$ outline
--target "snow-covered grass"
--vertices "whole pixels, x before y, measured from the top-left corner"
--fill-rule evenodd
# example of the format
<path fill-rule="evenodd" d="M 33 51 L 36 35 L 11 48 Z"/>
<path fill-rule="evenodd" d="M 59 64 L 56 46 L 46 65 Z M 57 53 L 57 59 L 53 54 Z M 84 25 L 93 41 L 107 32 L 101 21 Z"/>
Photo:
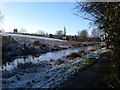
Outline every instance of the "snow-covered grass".
<path fill-rule="evenodd" d="M 43 37 L 35 36 L 27 35 L 15 34 L 4 34 L 4 36 L 10 36 L 16 38 L 20 37 L 19 38 L 21 37 L 24 38 L 22 37 L 32 39 L 37 39 L 50 40 L 63 41 L 63 40 L 51 38 Z"/>
<path fill-rule="evenodd" d="M 99 56 L 100 51 L 102 50 L 100 49 L 97 50 L 86 55 L 81 57 L 82 58 L 78 57 L 72 60 L 67 60 L 66 58 L 62 58 L 62 59 L 64 62 L 60 64 L 56 64 L 52 62 L 45 63 L 34 65 L 33 66 L 33 67 L 26 68 L 22 69 L 24 68 L 18 68 L 17 70 L 13 71 L 14 74 L 9 77 L 4 77 L 3 80 L 3 88 L 34 88 L 55 88 L 60 87 L 61 83 L 66 80 L 67 80 L 73 76 L 74 76 L 74 74 L 81 72 L 79 71 L 86 67 L 94 63 Z M 6 73 L 8 74 L 9 76 L 10 71 Z M 103 48 L 102 51 L 107 51 L 104 49 Z M 3 74 L 3 76 L 5 72 L 4 70 Z"/>

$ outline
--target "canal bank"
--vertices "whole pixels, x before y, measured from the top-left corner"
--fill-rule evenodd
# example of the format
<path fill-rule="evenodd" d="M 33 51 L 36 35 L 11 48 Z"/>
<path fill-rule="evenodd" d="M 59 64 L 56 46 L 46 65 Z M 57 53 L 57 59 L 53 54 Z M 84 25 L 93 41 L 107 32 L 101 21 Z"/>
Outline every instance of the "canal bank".
<path fill-rule="evenodd" d="M 90 59 L 90 63 L 86 62 L 87 58 L 93 58 L 95 59 L 95 57 L 98 58 L 100 53 L 106 51 L 103 47 L 103 49 L 99 49 L 88 54 L 83 56 L 84 57 L 78 57 L 71 60 L 63 58 L 64 62 L 60 64 L 56 64 L 52 62 L 54 61 L 47 63 L 49 62 L 42 62 L 38 64 L 28 64 L 25 69 L 25 67 L 21 68 L 17 68 L 16 70 L 8 71 L 3 71 L 3 88 L 7 88 L 5 87 L 12 88 L 59 88 L 63 82 L 67 80 L 77 72 L 82 70 L 84 68 L 90 65 L 91 64 L 95 63 L 94 60 L 91 62 L 92 59 Z M 57 59 L 56 61 L 58 61 Z"/>

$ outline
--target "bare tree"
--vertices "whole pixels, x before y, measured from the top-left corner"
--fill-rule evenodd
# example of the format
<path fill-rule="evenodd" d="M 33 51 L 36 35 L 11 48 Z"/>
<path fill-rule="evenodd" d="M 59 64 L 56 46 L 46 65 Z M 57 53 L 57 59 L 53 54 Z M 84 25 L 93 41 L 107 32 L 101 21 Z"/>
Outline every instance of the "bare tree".
<path fill-rule="evenodd" d="M 91 31 L 92 38 L 93 37 L 95 37 L 100 38 L 100 37 L 102 34 L 102 30 L 95 28 Z"/>
<path fill-rule="evenodd" d="M 61 30 L 57 30 L 59 31 L 56 31 L 57 38 L 62 39 L 64 35 L 63 31 Z"/>
<path fill-rule="evenodd" d="M 2 13 L 1 12 L 0 10 L 0 21 L 2 21 L 4 17 Z"/>
<path fill-rule="evenodd" d="M 21 28 L 19 32 L 20 33 L 25 33 L 26 31 L 26 29 L 25 28 Z"/>
<path fill-rule="evenodd" d="M 56 35 L 63 35 L 63 31 L 62 30 L 58 30 L 57 32 L 56 30 Z"/>
<path fill-rule="evenodd" d="M 35 33 L 42 35 L 45 35 L 45 32 L 43 30 L 39 30 Z"/>
<path fill-rule="evenodd" d="M 1 28 L 0 31 L 0 33 L 4 33 L 5 32 L 3 28 Z"/>
<path fill-rule="evenodd" d="M 88 31 L 84 29 L 85 30 L 78 31 L 78 36 L 79 36 L 83 38 L 87 38 L 89 36 Z"/>

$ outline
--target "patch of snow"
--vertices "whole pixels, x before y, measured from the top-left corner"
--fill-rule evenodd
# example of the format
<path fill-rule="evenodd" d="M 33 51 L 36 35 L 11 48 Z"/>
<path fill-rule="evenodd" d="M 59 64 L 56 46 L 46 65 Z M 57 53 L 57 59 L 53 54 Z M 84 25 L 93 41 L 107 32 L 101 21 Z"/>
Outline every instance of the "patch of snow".
<path fill-rule="evenodd" d="M 49 40 L 62 41 L 63 41 L 63 40 L 51 38 L 43 37 L 35 36 L 27 35 L 15 34 L 6 34 L 7 36 L 18 37 L 23 37 L 33 39 L 38 39 Z"/>

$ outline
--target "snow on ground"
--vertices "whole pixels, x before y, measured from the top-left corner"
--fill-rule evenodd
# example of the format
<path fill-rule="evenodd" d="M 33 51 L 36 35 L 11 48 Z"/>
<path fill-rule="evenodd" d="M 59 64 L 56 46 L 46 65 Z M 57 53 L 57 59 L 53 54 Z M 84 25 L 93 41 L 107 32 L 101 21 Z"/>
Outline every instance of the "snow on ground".
<path fill-rule="evenodd" d="M 44 37 L 36 36 L 27 35 L 15 34 L 3 34 L 4 36 L 8 36 L 6 35 L 10 36 L 18 38 L 16 37 L 22 37 L 32 39 L 37 39 L 50 40 L 59 41 L 63 41 L 63 40 L 51 38 Z"/>
<path fill-rule="evenodd" d="M 64 58 L 61 59 L 66 62 L 62 63 L 63 64 L 55 64 L 55 63 L 51 61 L 52 62 L 44 62 L 44 63 L 31 66 L 28 67 L 30 68 L 19 68 L 15 70 L 14 69 L 11 73 L 10 71 L 6 72 L 4 70 L 3 75 L 5 74 L 6 76 L 3 77 L 3 88 L 33 88 L 58 88 L 62 82 L 68 79 L 73 75 L 74 75 L 75 71 L 82 69 L 83 66 L 84 68 L 84 65 L 79 66 L 79 67 L 74 65 L 82 61 L 86 58 L 93 57 L 93 58 L 97 58 L 99 57 L 99 53 L 101 53 L 101 50 L 99 49 L 80 58 L 76 58 L 73 60 L 68 60 Z M 102 49 L 103 52 L 107 51 L 104 49 Z M 8 75 L 12 74 L 11 75 L 11 76 Z"/>

